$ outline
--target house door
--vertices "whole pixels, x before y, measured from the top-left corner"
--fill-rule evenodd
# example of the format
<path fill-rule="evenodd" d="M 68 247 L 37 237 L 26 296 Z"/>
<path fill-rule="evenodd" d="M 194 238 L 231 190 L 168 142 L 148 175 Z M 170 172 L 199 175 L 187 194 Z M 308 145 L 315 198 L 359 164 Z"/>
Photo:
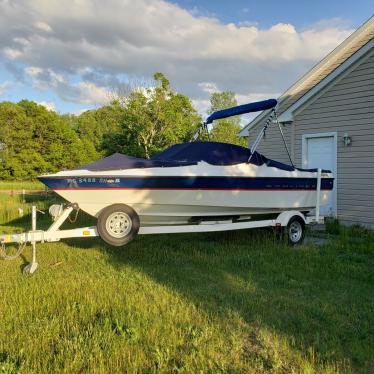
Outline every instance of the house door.
<path fill-rule="evenodd" d="M 304 135 L 302 147 L 303 151 L 303 168 L 319 168 L 331 170 L 336 179 L 337 163 L 337 133 L 322 133 L 318 134 Z M 321 207 L 320 214 L 327 216 L 336 216 L 337 211 L 336 206 L 336 196 L 337 184 L 335 178 L 334 184 L 334 188 L 330 196 L 329 203 Z"/>

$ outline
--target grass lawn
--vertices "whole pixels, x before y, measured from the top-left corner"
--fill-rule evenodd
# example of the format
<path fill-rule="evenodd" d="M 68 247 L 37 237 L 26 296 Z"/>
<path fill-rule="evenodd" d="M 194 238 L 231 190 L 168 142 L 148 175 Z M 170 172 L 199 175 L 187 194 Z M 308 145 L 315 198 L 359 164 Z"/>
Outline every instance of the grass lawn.
<path fill-rule="evenodd" d="M 322 247 L 308 245 L 292 248 L 276 241 L 268 230 L 254 230 L 223 233 L 140 236 L 126 247 L 113 249 L 98 239 L 72 240 L 38 245 L 39 270 L 33 276 L 23 276 L 19 269 L 31 256 L 29 247 L 17 261 L 0 261 L 0 373 L 105 372 L 163 372 L 296 373 L 374 373 L 374 278 L 374 237 L 369 233 L 359 240 L 352 240 L 346 232 Z M 16 213 L 0 217 L 0 231 L 18 230 L 22 227 L 29 227 L 29 217 L 17 218 L 16 211 L 21 203 L 3 199 L 0 203 Z M 47 202 L 39 201 L 42 208 Z"/>
<path fill-rule="evenodd" d="M 9 190 L 7 191 L 16 190 L 24 190 L 22 189 L 29 190 L 43 190 L 45 189 L 45 185 L 38 181 L 1 181 L 0 179 L 0 191 L 3 190 Z"/>

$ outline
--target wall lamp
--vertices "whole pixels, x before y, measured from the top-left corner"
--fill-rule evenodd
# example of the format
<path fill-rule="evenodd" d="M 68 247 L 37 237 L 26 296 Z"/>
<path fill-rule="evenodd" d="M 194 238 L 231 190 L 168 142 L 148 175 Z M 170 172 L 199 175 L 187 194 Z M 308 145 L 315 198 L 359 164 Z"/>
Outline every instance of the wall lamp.
<path fill-rule="evenodd" d="M 352 144 L 352 139 L 346 132 L 343 137 L 344 146 L 348 147 L 349 146 Z"/>

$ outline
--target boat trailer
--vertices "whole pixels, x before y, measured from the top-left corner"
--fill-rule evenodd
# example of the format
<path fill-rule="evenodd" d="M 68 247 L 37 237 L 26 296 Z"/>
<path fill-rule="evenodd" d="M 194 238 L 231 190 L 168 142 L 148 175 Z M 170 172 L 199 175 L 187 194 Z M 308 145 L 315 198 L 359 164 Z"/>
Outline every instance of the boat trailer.
<path fill-rule="evenodd" d="M 320 215 L 321 173 L 321 169 L 317 170 L 317 180 L 315 214 L 311 216 L 308 216 L 299 211 L 295 210 L 285 211 L 279 214 L 275 219 L 234 221 L 227 219 L 207 221 L 201 221 L 194 224 L 178 225 L 140 226 L 138 234 L 159 234 L 180 233 L 211 232 L 258 228 L 273 227 L 281 231 L 283 228 L 287 227 L 287 233 L 290 244 L 296 244 L 303 239 L 305 225 L 324 223 L 324 217 Z M 7 260 L 13 260 L 20 256 L 26 245 L 30 243 L 32 247 L 32 261 L 22 270 L 26 274 L 31 274 L 35 272 L 38 267 L 37 258 L 36 243 L 55 242 L 69 238 L 95 237 L 99 236 L 96 226 L 60 230 L 61 226 L 70 216 L 73 211 L 79 211 L 78 204 L 69 204 L 65 206 L 56 204 L 49 207 L 49 212 L 52 217 L 53 222 L 47 230 L 37 230 L 37 212 L 44 214 L 44 212 L 38 210 L 36 206 L 32 206 L 31 219 L 31 230 L 23 233 L 7 234 L 0 235 L 0 245 L 1 247 L 0 256 Z M 5 247 L 9 243 L 18 244 L 19 248 L 15 255 L 11 256 L 6 254 Z"/>

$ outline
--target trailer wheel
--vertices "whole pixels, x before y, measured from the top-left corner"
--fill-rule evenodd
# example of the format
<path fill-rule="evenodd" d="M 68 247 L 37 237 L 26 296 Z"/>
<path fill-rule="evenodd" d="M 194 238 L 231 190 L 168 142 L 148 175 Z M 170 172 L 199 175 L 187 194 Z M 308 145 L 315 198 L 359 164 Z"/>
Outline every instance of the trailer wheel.
<path fill-rule="evenodd" d="M 297 216 L 293 216 L 289 221 L 286 230 L 287 230 L 287 234 L 288 242 L 290 245 L 295 245 L 300 244 L 303 242 L 305 235 L 305 223 L 301 217 Z"/>
<path fill-rule="evenodd" d="M 122 246 L 128 243 L 134 239 L 139 231 L 140 223 L 137 213 L 130 207 L 124 204 L 114 204 L 105 208 L 99 215 L 97 223 L 97 229 L 100 236 L 105 242 L 113 246 Z"/>

